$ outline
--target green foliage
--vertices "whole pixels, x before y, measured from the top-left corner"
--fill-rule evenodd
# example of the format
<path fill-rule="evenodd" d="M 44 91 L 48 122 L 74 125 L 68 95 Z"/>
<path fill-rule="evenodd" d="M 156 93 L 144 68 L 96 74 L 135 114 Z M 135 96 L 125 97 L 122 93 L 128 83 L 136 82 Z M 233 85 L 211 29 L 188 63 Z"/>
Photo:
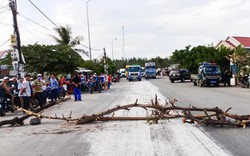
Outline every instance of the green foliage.
<path fill-rule="evenodd" d="M 7 65 L 9 70 L 13 69 L 12 62 L 11 54 L 9 53 L 8 53 L 5 58 L 1 59 L 0 60 L 0 66 L 3 65 Z"/>
<path fill-rule="evenodd" d="M 53 35 L 49 35 L 60 45 L 67 45 L 71 47 L 75 47 L 73 46 L 80 44 L 80 41 L 82 37 L 81 36 L 77 36 L 74 40 L 72 37 L 72 33 L 71 28 L 67 25 L 66 27 L 62 26 L 54 28 L 55 31 L 58 35 L 58 37 Z"/>
<path fill-rule="evenodd" d="M 36 44 L 34 45 L 29 45 L 22 47 L 22 49 L 26 62 L 25 66 L 25 70 L 28 72 L 37 72 L 41 73 L 42 72 L 63 73 L 73 73 L 82 63 L 83 65 L 83 61 L 80 55 L 71 49 L 69 46 L 65 45 L 42 45 Z"/>
<path fill-rule="evenodd" d="M 206 62 L 214 62 L 221 66 L 223 70 L 223 68 L 229 66 L 230 63 L 226 56 L 231 55 L 233 51 L 227 48 L 222 48 L 216 49 L 212 46 L 201 46 L 193 47 L 190 51 L 191 46 L 187 46 L 185 49 L 177 50 L 174 51 L 173 54 L 170 59 L 171 59 L 171 62 L 180 64 L 182 68 L 187 68 L 192 73 L 197 73 L 198 69 L 199 63 Z"/>
<path fill-rule="evenodd" d="M 0 60 L 0 65 L 8 65 L 12 66 L 12 62 L 11 55 L 12 54 L 8 53 L 5 58 L 1 59 Z"/>

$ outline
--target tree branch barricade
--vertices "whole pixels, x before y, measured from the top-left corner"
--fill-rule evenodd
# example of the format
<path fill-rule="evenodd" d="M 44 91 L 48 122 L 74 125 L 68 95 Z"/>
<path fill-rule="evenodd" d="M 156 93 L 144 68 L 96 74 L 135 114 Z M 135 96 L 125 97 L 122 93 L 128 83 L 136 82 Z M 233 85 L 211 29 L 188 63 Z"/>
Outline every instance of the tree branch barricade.
<path fill-rule="evenodd" d="M 61 116 L 63 117 L 57 117 L 57 115 L 53 116 L 46 116 L 39 112 L 41 111 L 34 112 L 23 110 L 28 114 L 21 118 L 16 119 L 15 117 L 12 121 L 4 121 L 0 122 L 0 126 L 6 123 L 13 125 L 12 123 L 17 123 L 22 125 L 23 123 L 24 117 L 36 116 L 38 118 L 42 119 L 42 118 L 58 120 L 62 120 L 68 122 L 73 122 L 79 125 L 84 124 L 93 123 L 97 121 L 118 121 L 116 120 L 122 121 L 126 120 L 130 121 L 137 120 L 144 120 L 151 124 L 157 124 L 161 120 L 169 120 L 175 118 L 182 118 L 182 122 L 185 123 L 201 125 L 226 127 L 241 127 L 245 128 L 245 127 L 249 126 L 250 120 L 250 115 L 240 115 L 227 113 L 233 108 L 229 107 L 225 112 L 217 107 L 211 108 L 200 108 L 192 106 L 184 107 L 176 106 L 177 100 L 166 100 L 166 103 L 163 105 L 158 102 L 157 96 L 155 96 L 155 100 L 151 100 L 151 104 L 139 104 L 137 99 L 134 103 L 120 106 L 120 105 L 97 114 L 87 115 L 83 115 L 82 117 L 73 119 L 71 117 L 72 112 L 71 111 L 69 117 Z M 133 108 L 141 108 L 145 110 L 150 113 L 150 115 L 139 117 L 119 116 L 121 117 L 115 116 L 115 113 L 120 110 L 125 110 L 129 111 Z"/>
<path fill-rule="evenodd" d="M 24 124 L 24 120 L 28 119 L 30 117 L 35 115 L 28 113 L 26 112 L 32 112 L 30 111 L 22 109 L 22 110 L 27 114 L 21 117 L 14 117 L 13 119 L 0 121 L 0 127 L 4 125 L 17 126 L 25 125 Z M 42 107 L 37 109 L 33 111 L 32 113 L 36 114 L 38 114 L 36 113 L 41 114 L 42 111 L 55 105 L 61 102 L 62 101 L 64 101 L 70 99 L 70 96 L 66 96 L 68 97 L 65 97 L 61 99 L 58 100 L 58 101 L 47 104 Z"/>

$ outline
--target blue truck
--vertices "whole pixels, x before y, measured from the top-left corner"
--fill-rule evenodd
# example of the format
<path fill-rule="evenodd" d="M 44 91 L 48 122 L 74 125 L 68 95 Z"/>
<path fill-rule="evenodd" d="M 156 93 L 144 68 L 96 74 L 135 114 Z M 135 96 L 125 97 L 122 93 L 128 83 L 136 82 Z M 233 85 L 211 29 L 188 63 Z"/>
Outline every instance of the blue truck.
<path fill-rule="evenodd" d="M 141 66 L 139 65 L 130 65 L 128 68 L 128 80 L 131 81 L 136 80 L 141 81 L 141 75 L 142 77 L 141 72 Z"/>
<path fill-rule="evenodd" d="M 201 87 L 206 86 L 204 85 L 208 86 L 213 85 L 218 87 L 221 80 L 221 75 L 220 66 L 215 64 L 216 63 L 210 63 L 205 62 L 201 63 L 198 70 L 198 74 L 192 77 L 193 84 L 196 86 L 197 85 Z"/>
<path fill-rule="evenodd" d="M 150 78 L 154 78 L 155 80 L 156 76 L 156 73 L 155 62 L 146 62 L 145 65 L 145 77 L 146 79 Z"/>

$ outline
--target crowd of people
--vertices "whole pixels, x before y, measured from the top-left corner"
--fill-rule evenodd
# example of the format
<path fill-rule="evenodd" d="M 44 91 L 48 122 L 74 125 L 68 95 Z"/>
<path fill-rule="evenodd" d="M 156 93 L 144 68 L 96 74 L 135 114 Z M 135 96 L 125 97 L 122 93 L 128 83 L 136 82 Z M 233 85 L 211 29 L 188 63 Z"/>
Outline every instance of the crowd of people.
<path fill-rule="evenodd" d="M 111 82 L 119 82 L 119 75 L 114 75 L 102 74 L 98 75 L 95 73 L 91 75 L 77 74 L 73 76 L 69 75 L 63 75 L 58 79 L 55 74 L 50 74 L 49 78 L 44 75 L 40 74 L 32 78 L 30 74 L 26 74 L 23 79 L 22 77 L 18 79 L 14 76 L 11 83 L 9 77 L 5 76 L 0 84 L 0 98 L 5 99 L 10 99 L 10 104 L 9 109 L 13 110 L 18 107 L 23 108 L 27 110 L 33 109 L 32 103 L 32 99 L 36 99 L 38 106 L 43 107 L 48 101 L 50 98 L 50 103 L 56 101 L 60 92 L 65 96 L 67 94 L 74 94 L 74 101 L 82 101 L 81 93 L 88 92 L 92 93 L 95 91 L 106 91 L 110 88 Z"/>

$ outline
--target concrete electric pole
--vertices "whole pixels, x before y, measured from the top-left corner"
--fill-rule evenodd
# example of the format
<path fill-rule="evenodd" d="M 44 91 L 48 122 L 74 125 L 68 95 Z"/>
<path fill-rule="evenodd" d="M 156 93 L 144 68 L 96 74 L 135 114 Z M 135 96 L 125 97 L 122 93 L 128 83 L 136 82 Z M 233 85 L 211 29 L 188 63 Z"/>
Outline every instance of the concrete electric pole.
<path fill-rule="evenodd" d="M 13 48 L 12 59 L 13 63 L 16 62 L 17 62 L 17 66 L 16 68 L 14 67 L 17 72 L 18 77 L 20 77 L 20 70 L 23 68 L 24 64 L 24 60 L 23 56 L 21 52 L 21 44 L 20 35 L 17 22 L 17 7 L 16 0 L 9 0 L 9 5 L 11 9 L 13 17 L 14 34 L 14 37 L 16 37 L 15 43 L 13 43 Z"/>

